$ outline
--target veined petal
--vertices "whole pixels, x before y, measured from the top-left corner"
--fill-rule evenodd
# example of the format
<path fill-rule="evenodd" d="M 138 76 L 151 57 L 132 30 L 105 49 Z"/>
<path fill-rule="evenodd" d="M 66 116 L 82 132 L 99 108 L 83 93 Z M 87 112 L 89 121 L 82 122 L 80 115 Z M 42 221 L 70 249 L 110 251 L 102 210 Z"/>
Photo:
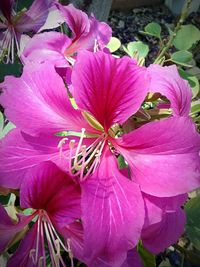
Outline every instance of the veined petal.
<path fill-rule="evenodd" d="M 138 66 L 130 59 L 127 56 L 120 59 L 115 58 L 111 55 L 101 52 L 93 53 L 86 51 L 79 53 L 72 75 L 72 84 L 74 88 L 74 97 L 80 109 L 90 112 L 107 131 L 114 123 L 122 123 L 131 115 L 138 110 L 147 93 L 148 87 L 148 78 L 146 74 L 146 69 Z"/>
<path fill-rule="evenodd" d="M 58 166 L 64 169 L 67 169 L 68 161 L 64 158 L 60 157 L 59 152 L 58 144 L 62 137 L 51 136 L 33 137 L 21 132 L 17 129 L 13 129 L 2 141 L 0 145 L 0 185 L 5 187 L 12 188 L 19 188 L 21 184 L 28 169 L 38 165 L 42 162 L 50 160 L 55 162 Z"/>
<path fill-rule="evenodd" d="M 26 174 L 28 178 L 22 184 L 20 189 L 21 203 L 21 207 L 26 208 L 42 209 L 47 212 L 52 222 L 57 225 L 61 228 L 67 224 L 72 222 L 81 217 L 80 204 L 80 187 L 65 173 L 60 170 L 54 163 L 50 162 L 44 162 L 34 168 L 30 169 Z"/>
<path fill-rule="evenodd" d="M 7 267 L 14 267 L 18 266 L 23 267 L 30 267 L 39 266 L 39 262 L 38 261 L 43 255 L 43 251 L 41 239 L 38 243 L 38 254 L 36 258 L 36 253 L 35 249 L 37 244 L 37 223 L 35 223 L 20 243 L 19 247 L 18 248 L 14 254 L 9 260 L 7 264 Z"/>
<path fill-rule="evenodd" d="M 64 56 L 64 52 L 67 46 L 68 47 L 71 43 L 71 39 L 69 38 L 64 34 L 57 32 L 44 32 L 46 33 L 37 34 L 29 41 L 25 48 L 23 52 L 23 59 L 26 63 L 27 60 L 41 63 L 47 61 L 51 61 L 55 66 L 57 65 L 56 63 L 62 64 L 60 63 L 62 62 L 63 67 L 69 66 Z"/>
<path fill-rule="evenodd" d="M 88 18 L 87 14 L 80 10 L 75 8 L 72 3 L 66 6 L 64 6 L 60 4 L 56 4 L 57 8 L 59 9 L 67 24 L 73 33 L 73 40 L 76 40 L 81 37 L 79 36 L 85 35 L 89 32 L 90 26 L 89 18 Z"/>
<path fill-rule="evenodd" d="M 82 203 L 84 235 L 84 242 L 85 246 L 84 251 L 84 255 L 87 259 L 88 266 L 93 266 L 93 264 L 98 257 L 104 262 L 113 266 L 119 266 L 125 261 L 128 250 L 134 247 L 139 240 L 141 228 L 143 226 L 144 214 L 144 208 L 139 186 L 125 177 L 119 172 L 116 160 L 109 150 L 109 148 L 106 148 L 102 157 L 100 165 L 95 173 L 84 182 L 82 184 Z"/>
<path fill-rule="evenodd" d="M 200 148 L 200 136 L 196 131 L 196 127 L 190 118 L 184 117 L 174 117 L 154 122 L 147 124 L 136 130 L 118 139 L 114 139 L 113 142 L 118 151 L 124 156 L 130 167 L 132 179 L 141 186 L 142 191 L 149 194 L 160 197 L 168 197 L 186 193 L 200 186 L 200 158 L 199 154 Z"/>
<path fill-rule="evenodd" d="M 181 78 L 175 65 L 171 66 L 167 66 L 163 67 L 158 65 L 150 65 L 148 68 L 148 72 L 151 77 L 150 93 L 151 92 L 158 92 L 167 97 L 168 99 L 171 103 L 171 107 L 173 111 L 174 116 L 188 116 L 189 114 L 191 102 L 192 92 L 190 87 L 189 86 L 188 82 Z"/>
<path fill-rule="evenodd" d="M 181 209 L 181 205 L 183 205 L 187 198 L 187 195 L 180 195 L 175 197 L 167 198 L 158 198 L 146 195 L 144 195 L 145 204 L 146 210 L 146 218 L 144 227 L 142 231 L 142 238 L 143 244 L 151 253 L 157 254 L 164 250 L 171 245 L 176 242 L 181 235 L 184 231 L 184 227 L 186 220 L 184 211 Z"/>
<path fill-rule="evenodd" d="M 34 1 L 29 9 L 17 20 L 16 29 L 21 32 L 26 32 L 33 31 L 37 32 L 45 22 L 47 18 L 49 11 L 49 9 L 51 5 L 54 1 L 52 0 L 34 0 Z"/>
<path fill-rule="evenodd" d="M 11 220 L 6 211 L 3 207 L 4 206 L 0 205 L 0 253 L 2 253 L 7 247 L 17 233 L 19 232 L 31 221 L 32 217 L 31 215 L 29 216 L 22 216 L 22 215 L 18 217 L 18 222 L 14 224 Z"/>
<path fill-rule="evenodd" d="M 11 76 L 7 76 L 1 86 L 3 92 L 0 96 L 0 103 L 5 109 L 5 113 L 8 119 L 14 123 L 21 130 L 32 135 L 49 134 L 54 134 L 63 131 L 76 131 L 80 132 L 82 128 L 92 130 L 81 114 L 81 112 L 73 108 L 68 97 L 67 90 L 64 85 L 62 78 L 56 73 L 54 66 L 48 63 L 42 64 L 29 64 L 25 66 L 22 76 L 19 79 Z"/>

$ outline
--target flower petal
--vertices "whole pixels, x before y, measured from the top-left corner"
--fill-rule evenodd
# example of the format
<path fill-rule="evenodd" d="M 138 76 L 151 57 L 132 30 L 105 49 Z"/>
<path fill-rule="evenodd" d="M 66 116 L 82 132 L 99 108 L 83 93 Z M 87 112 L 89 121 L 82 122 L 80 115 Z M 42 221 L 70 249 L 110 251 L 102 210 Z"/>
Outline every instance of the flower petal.
<path fill-rule="evenodd" d="M 125 158 L 129 164 L 132 178 L 135 182 L 139 183 L 143 192 L 156 196 L 163 197 L 168 197 L 186 193 L 200 186 L 200 158 L 199 154 L 200 146 L 200 137 L 196 130 L 195 124 L 188 117 L 173 117 L 163 120 L 154 122 L 147 124 L 136 130 L 118 139 L 113 140 L 118 150 Z"/>
<path fill-rule="evenodd" d="M 57 32 L 44 32 L 46 33 L 37 34 L 29 41 L 24 50 L 22 55 L 24 63 L 25 62 L 30 61 L 37 62 L 41 63 L 47 61 L 51 61 L 55 66 L 58 64 L 63 66 L 69 66 L 64 56 L 64 52 L 67 46 L 68 47 L 71 43 L 71 39 L 69 38 L 64 34 Z"/>
<path fill-rule="evenodd" d="M 144 208 L 142 199 L 139 187 L 120 173 L 118 169 L 116 160 L 109 150 L 109 148 L 106 148 L 101 160 L 100 166 L 94 174 L 82 183 L 82 204 L 83 218 L 82 216 L 84 231 L 85 256 L 87 259 L 87 264 L 90 266 L 94 266 L 93 264 L 98 257 L 104 262 L 111 266 L 120 266 L 124 261 L 126 259 L 127 251 L 135 246 L 139 240 L 141 228 L 143 224 Z"/>
<path fill-rule="evenodd" d="M 165 96 L 170 100 L 173 111 L 174 116 L 188 116 L 189 114 L 191 102 L 192 93 L 191 89 L 188 84 L 188 82 L 181 78 L 179 74 L 175 65 L 171 66 L 167 66 L 163 67 L 158 65 L 150 65 L 148 68 L 148 72 L 151 77 L 151 81 L 150 90 L 152 92 L 158 92 Z"/>
<path fill-rule="evenodd" d="M 184 231 L 185 221 L 186 223 L 186 217 L 184 212 L 180 206 L 184 203 L 187 198 L 185 195 L 169 198 L 157 198 L 150 196 L 146 195 L 145 200 L 146 211 L 147 213 L 149 225 L 147 223 L 142 231 L 142 241 L 144 246 L 152 253 L 157 254 L 164 250 L 171 245 L 174 244 Z M 157 222 L 152 223 L 158 215 L 158 206 L 162 215 L 162 219 Z M 150 209 L 148 208 L 150 203 Z"/>
<path fill-rule="evenodd" d="M 127 259 L 125 261 L 122 265 L 121 267 L 142 267 L 143 265 L 139 255 L 136 249 L 131 249 L 133 250 L 128 251 L 127 255 Z"/>
<path fill-rule="evenodd" d="M 39 262 L 37 260 L 41 257 L 43 256 L 42 242 L 38 242 L 38 254 L 36 259 L 36 251 L 35 251 L 37 239 L 37 223 L 35 223 L 29 231 L 21 242 L 18 248 L 14 254 L 9 260 L 7 264 L 7 267 L 14 267 L 18 266 L 23 267 L 28 267 L 39 266 Z"/>
<path fill-rule="evenodd" d="M 8 22 L 11 22 L 11 18 L 12 8 L 14 0 L 1 0 L 0 3 L 0 13 L 2 13 L 4 17 L 5 17 Z"/>
<path fill-rule="evenodd" d="M 49 134 L 53 134 L 66 130 L 76 131 L 80 132 L 82 128 L 91 128 L 82 116 L 80 111 L 74 109 L 71 104 L 67 94 L 67 90 L 64 85 L 62 78 L 56 73 L 54 66 L 48 63 L 42 64 L 29 64 L 24 67 L 23 75 L 20 78 L 16 78 L 8 75 L 5 80 L 1 85 L 3 92 L 0 96 L 0 103 L 5 109 L 5 113 L 8 119 L 14 123 L 19 128 L 23 131 L 32 135 Z"/>
<path fill-rule="evenodd" d="M 57 8 L 59 9 L 67 24 L 73 33 L 73 39 L 76 40 L 79 38 L 81 37 L 79 36 L 85 35 L 89 32 L 90 26 L 89 18 L 88 18 L 87 14 L 80 10 L 75 8 L 72 3 L 66 6 L 64 6 L 60 4 L 56 4 Z"/>
<path fill-rule="evenodd" d="M 37 32 L 45 22 L 47 18 L 49 11 L 49 9 L 51 5 L 54 1 L 52 0 L 34 0 L 34 1 L 31 6 L 17 21 L 16 25 L 16 29 L 21 32 L 28 32 L 32 31 Z"/>
<path fill-rule="evenodd" d="M 12 240 L 17 233 L 19 232 L 31 221 L 32 217 L 33 216 L 19 216 L 18 219 L 19 219 L 18 223 L 14 224 L 11 220 L 6 211 L 3 207 L 4 206 L 0 205 L 0 253 L 2 253 L 6 248 Z"/>
<path fill-rule="evenodd" d="M 50 7 L 48 15 L 45 23 L 38 31 L 39 32 L 40 32 L 44 30 L 54 29 L 58 27 L 63 23 L 65 22 L 64 18 L 60 15 L 60 11 L 57 8 L 55 4 Z"/>
<path fill-rule="evenodd" d="M 26 181 L 22 183 L 20 190 L 21 202 L 21 207 L 26 208 L 42 209 L 47 212 L 52 222 L 60 228 L 64 227 L 65 225 L 74 221 L 81 217 L 80 206 L 80 187 L 65 173 L 60 170 L 56 165 L 51 162 L 44 162 L 34 168 L 30 169 L 27 173 L 27 177 Z"/>
<path fill-rule="evenodd" d="M 115 123 L 122 123 L 131 115 L 138 110 L 147 93 L 148 85 L 148 79 L 145 68 L 137 66 L 132 60 L 127 57 L 124 57 L 120 59 L 115 58 L 111 55 L 101 52 L 93 53 L 85 51 L 79 53 L 72 75 L 72 82 L 74 89 L 74 96 L 77 103 L 80 108 L 91 113 L 105 128 L 107 130 Z"/>
<path fill-rule="evenodd" d="M 0 155 L 1 153 L 0 162 L 0 185 L 5 187 L 12 188 L 19 188 L 24 178 L 25 174 L 28 169 L 37 165 L 44 161 L 51 160 L 55 162 L 60 168 L 66 169 L 68 164 L 67 160 L 60 157 L 59 153 L 58 144 L 60 140 L 60 137 L 53 136 L 33 137 L 21 132 L 17 129 L 13 129 L 2 141 L 0 148 Z"/>

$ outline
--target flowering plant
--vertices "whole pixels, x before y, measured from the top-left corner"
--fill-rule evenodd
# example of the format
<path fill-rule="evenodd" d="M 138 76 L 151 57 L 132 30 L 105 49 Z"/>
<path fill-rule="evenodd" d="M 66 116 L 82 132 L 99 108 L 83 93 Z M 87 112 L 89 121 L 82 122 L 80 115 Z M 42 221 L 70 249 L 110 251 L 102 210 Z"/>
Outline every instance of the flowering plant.
<path fill-rule="evenodd" d="M 181 78 L 177 66 L 166 62 L 183 63 L 175 60 L 173 55 L 167 59 L 167 51 L 174 40 L 173 34 L 167 43 L 162 45 L 161 50 L 153 64 L 145 68 L 146 45 L 142 43 L 130 44 L 124 49 L 129 56 L 121 56 L 111 53 L 116 51 L 119 41 L 112 37 L 112 31 L 108 24 L 98 21 L 93 15 L 89 16 L 71 4 L 65 6 L 54 0 L 44 1 L 35 0 L 28 11 L 23 10 L 17 14 L 13 10 L 14 1 L 2 1 L 2 14 L 0 27 L 4 30 L 1 34 L 1 50 L 2 60 L 13 63 L 16 51 L 24 69 L 19 77 L 6 76 L 0 85 L 1 90 L 0 101 L 4 111 L 2 115 L 2 139 L 0 145 L 0 191 L 5 201 L 0 207 L 0 250 L 7 259 L 7 266 L 78 266 L 77 260 L 91 267 L 139 267 L 146 263 L 144 252 L 150 254 L 154 261 L 154 256 L 176 242 L 184 231 L 186 216 L 182 207 L 186 202 L 188 193 L 200 187 L 200 137 L 198 133 L 199 110 L 195 111 L 191 109 L 192 96 L 196 101 L 197 93 L 192 90 L 184 71 L 180 70 L 185 79 Z M 162 39 L 155 30 L 157 26 L 151 24 L 146 29 L 146 33 Z M 181 24 L 175 28 L 175 34 L 180 30 Z M 71 30 L 71 36 L 66 34 L 66 29 Z M 27 37 L 22 33 L 32 31 Z"/>

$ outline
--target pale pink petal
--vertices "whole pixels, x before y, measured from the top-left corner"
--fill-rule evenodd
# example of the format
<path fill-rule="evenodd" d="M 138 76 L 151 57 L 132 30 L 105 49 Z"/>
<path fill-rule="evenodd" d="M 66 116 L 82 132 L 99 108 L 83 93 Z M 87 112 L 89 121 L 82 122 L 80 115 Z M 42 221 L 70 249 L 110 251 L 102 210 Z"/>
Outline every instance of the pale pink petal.
<path fill-rule="evenodd" d="M 150 67 L 148 67 L 148 72 L 151 77 L 151 84 L 149 90 L 151 92 L 158 92 L 165 96 L 170 100 L 173 111 L 174 116 L 188 116 L 189 114 L 190 109 L 192 92 L 190 87 L 189 86 L 188 82 L 181 78 L 175 65 L 171 66 L 167 66 L 163 67 L 158 65 L 150 65 Z"/>
<path fill-rule="evenodd" d="M 118 59 L 108 54 L 101 52 L 93 53 L 86 51 L 79 53 L 72 75 L 72 84 L 74 88 L 74 97 L 80 109 L 90 112 L 105 128 L 107 130 L 115 123 L 122 123 L 131 115 L 138 110 L 147 93 L 148 87 L 148 79 L 145 68 L 137 66 L 132 60 L 127 57 L 125 57 Z"/>
<path fill-rule="evenodd" d="M 82 208 L 83 216 L 82 218 L 84 230 L 84 241 L 85 247 L 84 254 L 87 259 L 88 266 L 94 266 L 93 264 L 98 257 L 104 262 L 111 266 L 119 266 L 125 261 L 128 250 L 134 247 L 137 243 L 140 237 L 140 233 L 144 217 L 144 208 L 139 186 L 125 177 L 119 172 L 116 160 L 107 147 L 102 157 L 100 165 L 94 174 L 82 183 Z"/>
<path fill-rule="evenodd" d="M 14 224 L 11 220 L 6 211 L 3 207 L 4 206 L 0 205 L 0 253 L 1 253 L 5 250 L 16 234 L 20 231 L 32 220 L 32 216 L 19 216 L 18 219 L 19 221 Z"/>
<path fill-rule="evenodd" d="M 27 32 L 32 31 L 37 32 L 45 22 L 47 18 L 49 11 L 49 9 L 51 5 L 54 1 L 50 0 L 34 0 L 34 1 L 31 6 L 17 21 L 16 26 L 15 26 L 18 31 L 23 32 Z"/>
<path fill-rule="evenodd" d="M 57 9 L 56 5 L 52 5 L 50 9 L 49 8 L 49 13 L 46 20 L 45 24 L 37 31 L 40 32 L 44 30 L 54 29 L 58 27 L 63 23 L 64 23 L 65 20 L 64 19 L 61 15 L 59 10 Z"/>
<path fill-rule="evenodd" d="M 157 254 L 164 250 L 171 245 L 177 242 L 177 240 L 183 233 L 186 220 L 184 211 L 181 209 L 181 205 L 183 205 L 187 198 L 187 195 L 181 195 L 176 197 L 168 198 L 158 198 L 146 195 L 144 198 L 145 202 L 146 212 L 146 218 L 144 227 L 142 231 L 142 241 L 144 246 L 152 253 Z M 161 219 L 156 221 L 155 218 L 158 218 L 158 214 L 161 215 Z"/>
<path fill-rule="evenodd" d="M 28 178 L 22 184 L 20 189 L 21 203 L 21 207 L 26 208 L 42 209 L 47 212 L 52 222 L 60 228 L 66 227 L 64 226 L 76 220 L 81 217 L 80 204 L 80 187 L 65 173 L 60 170 L 54 163 L 50 162 L 44 162 L 39 165 L 29 170 L 26 175 Z"/>
<path fill-rule="evenodd" d="M 62 137 L 51 136 L 33 137 L 21 132 L 17 129 L 13 129 L 2 141 L 0 145 L 0 185 L 5 187 L 12 188 L 19 188 L 23 180 L 28 169 L 37 165 L 44 161 L 50 160 L 55 162 L 57 165 L 63 169 L 67 169 L 68 165 L 68 161 L 64 158 L 59 155 L 59 151 L 58 144 Z M 64 152 L 66 153 L 63 147 Z"/>
<path fill-rule="evenodd" d="M 76 131 L 80 132 L 81 128 L 92 129 L 82 116 L 81 112 L 73 108 L 68 97 L 67 90 L 61 77 L 56 72 L 54 66 L 48 63 L 42 64 L 29 64 L 25 66 L 21 78 L 16 78 L 8 75 L 0 86 L 4 92 L 0 96 L 0 103 L 5 109 L 5 113 L 8 119 L 14 123 L 19 128 L 23 131 L 32 135 L 49 134 L 55 134 L 61 131 Z"/>
<path fill-rule="evenodd" d="M 134 181 L 140 184 L 142 191 L 155 196 L 164 197 L 173 196 L 191 191 L 200 186 L 200 158 L 199 154 L 200 148 L 200 137 L 196 130 L 195 125 L 190 118 L 184 117 L 173 117 L 164 120 L 152 122 L 141 127 L 121 138 L 112 140 L 118 151 L 123 154 L 131 169 L 131 176 Z"/>
<path fill-rule="evenodd" d="M 68 47 L 71 43 L 71 39 L 69 38 L 64 34 L 57 32 L 44 32 L 46 33 L 37 34 L 33 36 L 24 49 L 22 57 L 24 62 L 30 61 L 42 63 L 43 62 L 48 61 L 52 62 L 56 67 L 58 64 L 64 67 L 70 66 L 69 65 L 64 56 L 64 52 L 67 46 Z"/>

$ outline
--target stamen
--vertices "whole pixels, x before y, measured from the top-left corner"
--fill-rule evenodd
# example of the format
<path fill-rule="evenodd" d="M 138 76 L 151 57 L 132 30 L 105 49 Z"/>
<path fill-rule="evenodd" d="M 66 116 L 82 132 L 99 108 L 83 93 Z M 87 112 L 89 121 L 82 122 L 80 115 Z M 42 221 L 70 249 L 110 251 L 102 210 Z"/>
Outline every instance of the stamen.
<path fill-rule="evenodd" d="M 59 155 L 61 159 L 64 155 L 63 150 L 63 146 L 68 139 L 69 138 L 62 138 L 58 144 L 58 146 L 57 146 L 59 149 Z"/>

